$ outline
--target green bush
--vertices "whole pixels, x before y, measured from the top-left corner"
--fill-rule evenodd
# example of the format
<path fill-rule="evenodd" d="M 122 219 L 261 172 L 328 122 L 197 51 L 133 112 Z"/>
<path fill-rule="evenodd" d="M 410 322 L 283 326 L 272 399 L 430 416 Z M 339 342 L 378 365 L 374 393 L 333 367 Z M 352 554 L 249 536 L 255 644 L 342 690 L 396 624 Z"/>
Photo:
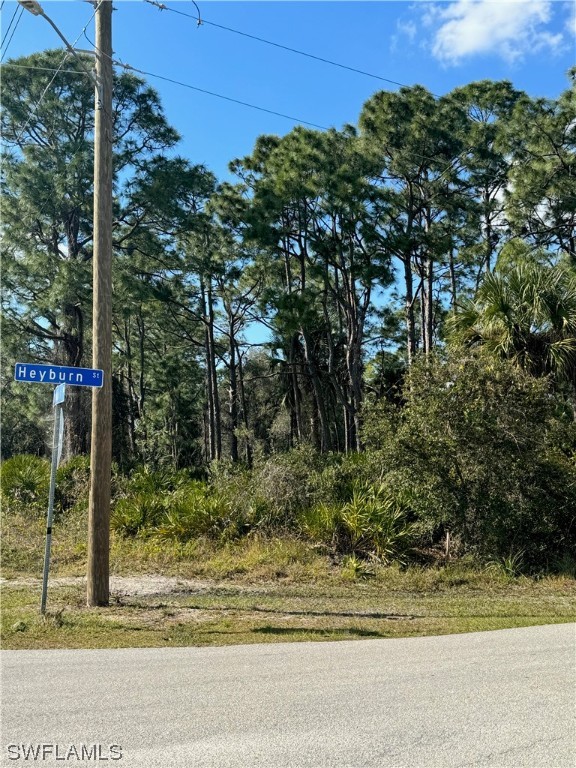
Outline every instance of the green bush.
<path fill-rule="evenodd" d="M 367 413 L 366 441 L 374 457 L 378 457 L 386 485 L 410 499 L 410 506 L 420 525 L 437 542 L 447 531 L 460 542 L 463 549 L 486 560 L 508 558 L 511 552 L 523 551 L 523 569 L 534 570 L 544 567 L 576 546 L 576 472 L 571 460 L 576 434 L 572 413 L 565 401 L 551 390 L 547 379 L 536 379 L 505 361 L 494 361 L 477 354 L 452 352 L 448 359 L 434 358 L 419 361 L 412 368 L 404 408 L 397 410 L 376 407 Z"/>
<path fill-rule="evenodd" d="M 2 462 L 0 469 L 0 491 L 3 509 L 7 513 L 16 512 L 33 515 L 41 515 L 47 513 L 50 479 L 50 463 L 46 460 L 33 455 L 24 454 L 13 457 Z"/>
<path fill-rule="evenodd" d="M 365 557 L 371 557 L 383 562 L 404 561 L 409 550 L 414 543 L 417 532 L 416 526 L 409 521 L 407 511 L 392 497 L 384 486 L 357 485 L 353 490 L 351 499 L 343 504 L 320 504 L 303 512 L 299 519 L 300 530 L 311 539 L 324 544 L 343 554 Z"/>
<path fill-rule="evenodd" d="M 121 498 L 115 505 L 111 517 L 111 525 L 112 529 L 124 536 L 130 536 L 149 531 L 160 523 L 165 513 L 167 499 L 164 494 L 151 491 L 140 491 Z"/>
<path fill-rule="evenodd" d="M 325 459 L 325 466 L 318 472 L 312 472 L 309 481 L 315 502 L 320 503 L 335 504 L 347 502 L 351 499 L 355 488 L 362 483 L 377 482 L 379 478 L 375 474 L 370 463 L 370 456 L 365 453 L 353 453 L 345 455 L 333 454 Z"/>
<path fill-rule="evenodd" d="M 152 494 L 170 493 L 190 482 L 190 473 L 186 470 L 177 470 L 175 471 L 167 469 L 153 470 L 147 466 L 143 466 L 128 475 L 121 478 L 118 484 L 118 492 L 119 496 L 129 496 L 137 493 Z"/>
<path fill-rule="evenodd" d="M 251 518 L 255 518 L 259 512 L 265 515 L 265 511 L 260 509 L 254 482 L 253 472 L 240 464 L 234 464 L 228 461 L 217 461 L 210 465 L 209 485 L 213 493 L 224 501 L 238 514 Z"/>
<path fill-rule="evenodd" d="M 302 511 L 298 518 L 297 524 L 300 531 L 307 538 L 317 543 L 326 545 L 326 546 L 335 550 L 338 548 L 338 536 L 341 506 L 338 504 L 319 503 Z"/>
<path fill-rule="evenodd" d="M 309 446 L 301 446 L 283 454 L 273 455 L 254 468 L 253 475 L 253 491 L 256 509 L 260 511 L 260 525 L 278 531 L 287 531 L 294 528 L 298 513 L 313 504 L 319 475 L 325 466 L 327 459 Z"/>
<path fill-rule="evenodd" d="M 161 537 L 184 541 L 201 536 L 226 540 L 238 538 L 249 530 L 250 526 L 249 522 L 239 515 L 233 513 L 228 503 L 213 493 L 200 483 L 196 484 L 190 484 L 173 495 L 167 504 L 164 516 L 154 533 Z"/>
<path fill-rule="evenodd" d="M 346 555 L 342 561 L 342 575 L 347 579 L 353 581 L 366 579 L 374 576 L 374 570 L 373 565 L 369 563 L 364 559 L 360 558 L 354 554 L 350 555 Z"/>
<path fill-rule="evenodd" d="M 403 560 L 414 539 L 416 531 L 414 525 L 408 521 L 405 511 L 401 509 L 395 500 L 387 495 L 384 487 L 364 486 L 355 489 L 351 500 L 343 506 L 340 513 L 342 532 L 348 550 L 354 554 L 373 555 L 384 562 L 399 561 Z"/>
<path fill-rule="evenodd" d="M 252 525 L 264 531 L 285 533 L 295 529 L 297 516 L 302 510 L 312 506 L 316 498 L 321 473 L 331 459 L 320 454 L 309 446 L 301 446 L 283 454 L 276 454 L 258 460 L 252 470 L 225 462 L 217 462 L 211 466 L 210 483 L 215 493 L 229 504 L 234 515 L 249 521 Z"/>
<path fill-rule="evenodd" d="M 201 481 L 187 480 L 180 472 L 176 481 L 161 474 L 164 482 L 159 490 L 153 490 L 153 479 L 145 473 L 142 477 L 131 478 L 131 487 L 138 489 L 119 499 L 115 505 L 112 517 L 112 528 L 123 536 L 143 536 L 184 541 L 198 537 L 206 537 L 230 540 L 240 537 L 252 528 L 251 518 L 232 506 L 229 500 L 222 497 Z"/>
<path fill-rule="evenodd" d="M 90 457 L 82 455 L 72 458 L 58 468 L 56 477 L 55 500 L 55 508 L 57 512 L 63 513 L 74 508 L 84 508 L 88 507 L 90 478 Z"/>
<path fill-rule="evenodd" d="M 111 525 L 114 530 L 124 536 L 133 536 L 137 534 L 149 535 L 163 522 L 165 515 L 177 492 L 188 484 L 196 485 L 190 481 L 188 473 L 184 470 L 173 472 L 166 470 L 154 471 L 144 466 L 128 476 L 121 478 L 118 483 L 117 498 L 114 503 L 111 518 Z"/>

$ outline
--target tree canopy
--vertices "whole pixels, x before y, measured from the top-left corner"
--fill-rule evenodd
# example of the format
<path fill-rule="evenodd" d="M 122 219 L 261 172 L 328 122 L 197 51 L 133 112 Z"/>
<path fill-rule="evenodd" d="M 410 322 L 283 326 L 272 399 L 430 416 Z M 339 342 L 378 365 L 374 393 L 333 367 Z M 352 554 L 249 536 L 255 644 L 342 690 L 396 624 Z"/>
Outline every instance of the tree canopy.
<path fill-rule="evenodd" d="M 363 106 L 356 125 L 322 131 L 298 126 L 283 136 L 260 136 L 250 155 L 230 161 L 235 180 L 220 183 L 208 169 L 177 154 L 178 134 L 167 122 L 158 94 L 143 79 L 124 72 L 114 77 L 114 452 L 122 467 L 145 462 L 203 469 L 216 459 L 251 465 L 255 456 L 308 443 L 322 453 L 363 451 L 366 405 L 377 398 L 402 409 L 414 383 L 408 372 L 415 363 L 463 344 L 514 365 L 574 399 L 576 340 L 575 267 L 576 204 L 574 71 L 567 90 L 555 99 L 534 99 L 506 82 L 478 81 L 437 98 L 420 85 L 375 93 Z M 48 51 L 7 63 L 2 69 L 3 310 L 5 423 L 26 425 L 3 444 L 6 455 L 30 448 L 46 398 L 41 392 L 23 394 L 10 380 L 10 367 L 17 358 L 86 366 L 90 344 L 91 309 L 93 92 L 86 73 L 56 70 L 60 52 Z M 68 455 L 86 452 L 89 414 L 82 392 L 69 394 Z"/>

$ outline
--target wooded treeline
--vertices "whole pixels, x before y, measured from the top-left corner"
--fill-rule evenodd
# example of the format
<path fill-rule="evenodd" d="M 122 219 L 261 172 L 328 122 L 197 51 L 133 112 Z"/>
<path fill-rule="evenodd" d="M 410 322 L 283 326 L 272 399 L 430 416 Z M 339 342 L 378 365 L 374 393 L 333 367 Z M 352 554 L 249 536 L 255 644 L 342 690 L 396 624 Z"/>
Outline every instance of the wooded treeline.
<path fill-rule="evenodd" d="M 260 136 L 251 155 L 230 162 L 235 181 L 219 182 L 208 169 L 176 154 L 178 134 L 166 121 L 158 95 L 140 78 L 124 72 L 115 79 L 114 338 L 114 459 L 123 470 L 138 465 L 204 468 L 219 458 L 252 465 L 254 458 L 308 443 L 321 453 L 362 451 L 366 439 L 365 404 L 386 403 L 401 409 L 411 387 L 409 371 L 418 357 L 449 356 L 452 346 L 480 349 L 549 382 L 549 387 L 573 405 L 576 377 L 576 69 L 569 73 L 568 89 L 556 99 L 534 99 L 506 82 L 479 81 L 437 98 L 420 85 L 375 93 L 362 108 L 357 125 L 323 131 L 297 127 L 284 136 Z M 51 392 L 12 382 L 16 359 L 90 367 L 93 91 L 88 77 L 61 70 L 43 94 L 62 57 L 60 51 L 46 51 L 2 66 L 3 383 L 4 387 L 2 456 L 45 452 Z M 67 456 L 88 452 L 88 393 L 71 387 L 67 399 Z"/>

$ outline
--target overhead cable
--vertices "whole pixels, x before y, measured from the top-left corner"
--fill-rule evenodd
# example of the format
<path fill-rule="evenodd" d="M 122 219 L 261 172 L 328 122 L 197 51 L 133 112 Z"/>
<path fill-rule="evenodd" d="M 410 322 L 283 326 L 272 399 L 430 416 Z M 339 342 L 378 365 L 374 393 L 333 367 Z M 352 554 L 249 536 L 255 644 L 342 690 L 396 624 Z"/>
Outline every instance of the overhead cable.
<path fill-rule="evenodd" d="M 3 51 L 2 56 L 2 60 L 5 54 L 14 34 L 23 14 L 24 8 L 20 6 L 16 6 L 16 8 L 9 23 L 8 27 L 1 42 L 0 47 Z M 12 26 L 18 13 L 19 10 L 20 13 L 13 30 Z M 7 38 L 11 31 L 12 30 L 12 33 L 5 48 L 5 43 Z"/>
<path fill-rule="evenodd" d="M 264 44 L 288 51 L 295 54 L 368 77 L 400 87 L 409 87 L 407 84 L 384 77 L 380 75 L 316 55 L 239 30 L 197 16 L 167 6 L 163 3 L 152 0 L 144 0 L 149 4 L 153 5 L 161 10 L 165 10 L 195 20 L 198 26 L 207 25 L 233 33 Z"/>
<path fill-rule="evenodd" d="M 19 144 L 23 136 L 26 129 L 30 123 L 33 117 L 37 112 L 40 105 L 47 93 L 49 89 L 64 65 L 70 54 L 70 50 L 66 50 L 63 58 L 58 69 L 54 72 L 53 76 L 42 93 L 37 103 L 36 103 L 19 135 L 16 139 L 14 143 Z M 95 5 L 94 12 L 70 48 L 74 47 L 88 26 L 94 18 L 98 10 L 101 0 Z"/>
<path fill-rule="evenodd" d="M 25 8 L 20 7 L 20 14 L 15 24 L 9 39 L 6 45 L 3 50 L 1 60 L 3 60 L 7 52 L 15 33 L 22 18 L 23 13 Z"/>

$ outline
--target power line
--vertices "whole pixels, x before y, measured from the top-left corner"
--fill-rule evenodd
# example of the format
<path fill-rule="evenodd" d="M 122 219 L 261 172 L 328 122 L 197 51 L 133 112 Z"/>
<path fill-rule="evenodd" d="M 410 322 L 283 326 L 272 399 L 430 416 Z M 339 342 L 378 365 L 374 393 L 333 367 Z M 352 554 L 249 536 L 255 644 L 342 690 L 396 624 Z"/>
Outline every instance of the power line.
<path fill-rule="evenodd" d="M 20 14 L 15 24 L 10 37 L 3 51 L 1 60 L 3 60 L 7 52 L 15 33 L 22 18 L 23 13 L 25 8 L 20 7 Z"/>
<path fill-rule="evenodd" d="M 327 127 L 308 121 L 275 111 L 221 94 L 211 91 L 161 75 L 145 71 L 134 67 L 112 58 L 113 64 L 127 70 L 166 81 L 186 88 L 250 108 L 290 120 L 297 123 L 308 125 L 323 130 L 329 130 Z M 95 46 L 84 31 L 84 36 L 90 44 L 94 46 L 99 53 L 106 55 Z"/>
<path fill-rule="evenodd" d="M 58 68 L 58 69 L 53 68 L 22 65 L 11 62 L 7 62 L 2 66 L 7 67 L 30 70 L 37 71 L 54 72 L 58 72 L 61 74 L 69 74 L 88 75 L 87 71 L 77 70 L 66 70 Z"/>
<path fill-rule="evenodd" d="M 170 78 L 145 71 L 123 63 L 119 61 L 113 60 L 114 64 L 127 70 L 131 70 L 147 76 L 159 79 L 193 90 L 260 111 L 323 130 L 329 130 L 328 128 L 310 121 L 303 120 L 217 93 Z M 148 3 L 162 10 L 168 10 L 195 20 L 199 26 L 204 23 L 249 37 L 279 47 L 347 69 L 405 87 L 410 87 L 397 82 L 336 63 L 278 44 L 211 22 L 201 18 L 199 9 L 194 0 L 192 0 L 198 12 L 197 17 L 169 8 L 162 3 L 158 3 L 154 0 L 144 0 Z M 411 151 L 408 155 L 422 159 L 432 161 L 434 158 Z M 454 165 L 450 161 L 446 165 L 439 178 L 452 169 Z M 95 46 L 84 31 L 84 36 L 91 45 Z M 467 152 L 467 147 L 457 157 Z M 435 93 L 430 95 L 440 99 Z"/>
<path fill-rule="evenodd" d="M 199 92 L 217 97 L 227 101 L 249 107 L 260 111 L 323 130 L 330 130 L 327 127 L 268 109 L 188 84 L 177 80 L 153 73 L 142 70 L 121 62 L 113 60 L 114 64 L 126 70 L 136 72 L 143 75 L 159 79 Z M 466 147 L 458 153 L 452 161 L 448 162 L 440 174 L 434 181 L 438 182 L 449 172 L 456 169 L 456 161 L 463 159 L 463 155 L 470 151 L 470 147 Z M 427 156 L 411 151 L 405 154 L 415 158 L 433 161 L 435 158 Z M 498 180 L 500 176 L 490 176 L 487 172 L 488 180 Z M 430 196 L 430 200 L 434 199 L 440 195 L 439 191 Z"/>
<path fill-rule="evenodd" d="M 327 127 L 305 120 L 253 104 L 231 97 L 170 78 L 165 76 L 142 70 L 119 61 L 114 60 L 114 64 L 128 71 L 132 71 L 149 77 L 153 77 L 167 82 L 234 103 L 260 111 L 290 120 L 294 122 L 312 126 L 321 130 L 329 130 Z M 66 70 L 43 67 L 36 67 L 16 64 L 11 62 L 4 65 L 15 68 L 42 71 L 58 73 L 59 72 L 72 74 L 85 75 L 88 73 L 77 70 Z"/>
<path fill-rule="evenodd" d="M 7 29 L 0 45 L 0 48 L 4 48 L 4 44 L 9 34 L 13 24 L 18 11 L 23 11 L 22 7 L 17 5 L 12 16 Z"/>
<path fill-rule="evenodd" d="M 291 116 L 205 89 L 164 76 L 142 70 L 125 63 L 113 59 L 114 65 L 129 71 L 152 77 L 183 87 L 266 113 L 281 117 L 290 121 L 307 125 L 323 130 L 329 130 L 327 127 Z M 40 71 L 55 72 L 54 78 L 59 72 L 80 75 L 86 75 L 86 71 L 74 70 L 67 70 L 21 65 L 10 62 L 3 65 L 5 66 Z M 456 170 L 456 162 L 471 149 L 467 147 L 457 154 L 455 158 L 447 164 L 434 181 L 439 182 L 450 170 Z M 414 158 L 433 161 L 433 157 L 423 155 L 413 151 L 405 153 Z M 498 176 L 492 176 L 488 173 L 481 173 L 482 177 L 488 180 L 498 180 Z M 427 199 L 431 200 L 435 199 L 442 193 L 436 192 Z"/>
<path fill-rule="evenodd" d="M 115 65 L 131 71 L 168 82 L 202 93 L 263 112 L 284 118 L 300 124 L 308 125 L 321 130 L 329 130 L 328 127 L 312 122 L 281 113 L 231 97 L 205 89 L 168 77 L 143 70 L 113 59 Z M 414 152 L 409 152 L 411 156 L 426 160 L 434 160 L 434 158 Z M 451 168 L 450 162 L 446 167 L 443 172 L 444 173 Z M 91 45 L 93 44 L 84 31 L 84 35 Z M 152 2 L 152 0 L 144 0 L 147 2 Z"/>
<path fill-rule="evenodd" d="M 153 5 L 161 10 L 166 10 L 191 19 L 195 20 L 198 26 L 207 25 L 233 33 L 261 43 L 275 47 L 301 56 L 365 76 L 383 82 L 401 87 L 411 87 L 406 84 L 382 76 L 377 74 L 341 63 L 285 45 L 239 30 L 214 22 L 208 20 L 185 12 L 171 8 L 162 3 L 151 0 L 144 0 L 149 4 Z M 435 94 L 431 94 L 438 98 L 440 97 Z"/>
<path fill-rule="evenodd" d="M 288 115 L 205 89 L 168 77 L 143 70 L 113 59 L 113 64 L 127 71 L 135 72 L 149 77 L 153 77 L 179 86 L 218 98 L 292 121 L 317 128 L 321 130 L 330 130 L 325 126 Z M 58 72 L 82 75 L 86 75 L 86 71 L 54 69 L 43 67 L 35 67 L 20 65 L 11 62 L 3 65 L 23 69 L 55 72 L 54 77 L 47 87 L 51 85 Z M 462 155 L 468 152 L 470 148 L 464 148 L 453 160 L 449 162 L 434 181 L 438 183 L 450 170 L 456 170 L 455 161 L 462 159 Z M 427 160 L 435 159 L 412 151 L 405 153 L 412 157 Z M 482 177 L 488 176 L 488 181 L 500 178 L 481 173 Z M 433 200 L 439 196 L 440 192 L 435 192 L 428 199 Z M 86 38 L 85 29 L 82 33 Z M 569 196 L 565 199 L 574 199 Z"/>
<path fill-rule="evenodd" d="M 5 34 L 0 45 L 0 47 L 3 47 L 7 36 L 9 33 L 15 18 L 18 12 L 18 10 L 23 10 L 17 5 L 12 16 L 9 24 Z"/>
<path fill-rule="evenodd" d="M 320 125 L 313 122 L 294 117 L 237 99 L 170 78 L 165 76 L 145 71 L 116 60 L 112 60 L 115 65 L 126 70 L 163 80 L 179 86 L 212 96 L 260 111 L 287 119 L 299 123 L 312 126 L 321 130 L 330 130 L 325 126 Z M 58 72 L 74 74 L 85 75 L 86 72 L 75 70 L 56 70 L 51 68 L 41 67 L 34 67 L 11 63 L 4 65 L 18 68 L 42 71 Z M 434 158 L 413 152 L 409 152 L 410 156 L 426 160 L 433 160 Z M 448 163 L 442 172 L 441 177 L 448 171 L 454 167 L 452 163 Z M 469 150 L 465 148 L 457 157 Z M 92 43 L 85 33 L 83 34 L 92 45 Z"/>
<path fill-rule="evenodd" d="M 115 62 L 117 65 L 129 70 L 137 72 L 144 75 L 158 79 L 224 100 L 279 117 L 298 123 L 308 125 L 323 130 L 330 130 L 325 126 L 321 125 L 289 115 L 256 105 L 231 97 L 186 83 L 164 76 L 142 70 L 119 62 Z"/>
<path fill-rule="evenodd" d="M 41 95 L 33 110 L 31 112 L 23 128 L 14 143 L 19 144 L 23 136 L 26 129 L 30 123 L 33 117 L 37 112 L 40 105 L 45 96 L 70 54 L 70 50 L 66 50 L 60 65 L 56 70 Z M 70 47 L 73 48 L 95 16 L 102 0 L 95 6 L 95 7 L 92 15 L 74 42 Z"/>

